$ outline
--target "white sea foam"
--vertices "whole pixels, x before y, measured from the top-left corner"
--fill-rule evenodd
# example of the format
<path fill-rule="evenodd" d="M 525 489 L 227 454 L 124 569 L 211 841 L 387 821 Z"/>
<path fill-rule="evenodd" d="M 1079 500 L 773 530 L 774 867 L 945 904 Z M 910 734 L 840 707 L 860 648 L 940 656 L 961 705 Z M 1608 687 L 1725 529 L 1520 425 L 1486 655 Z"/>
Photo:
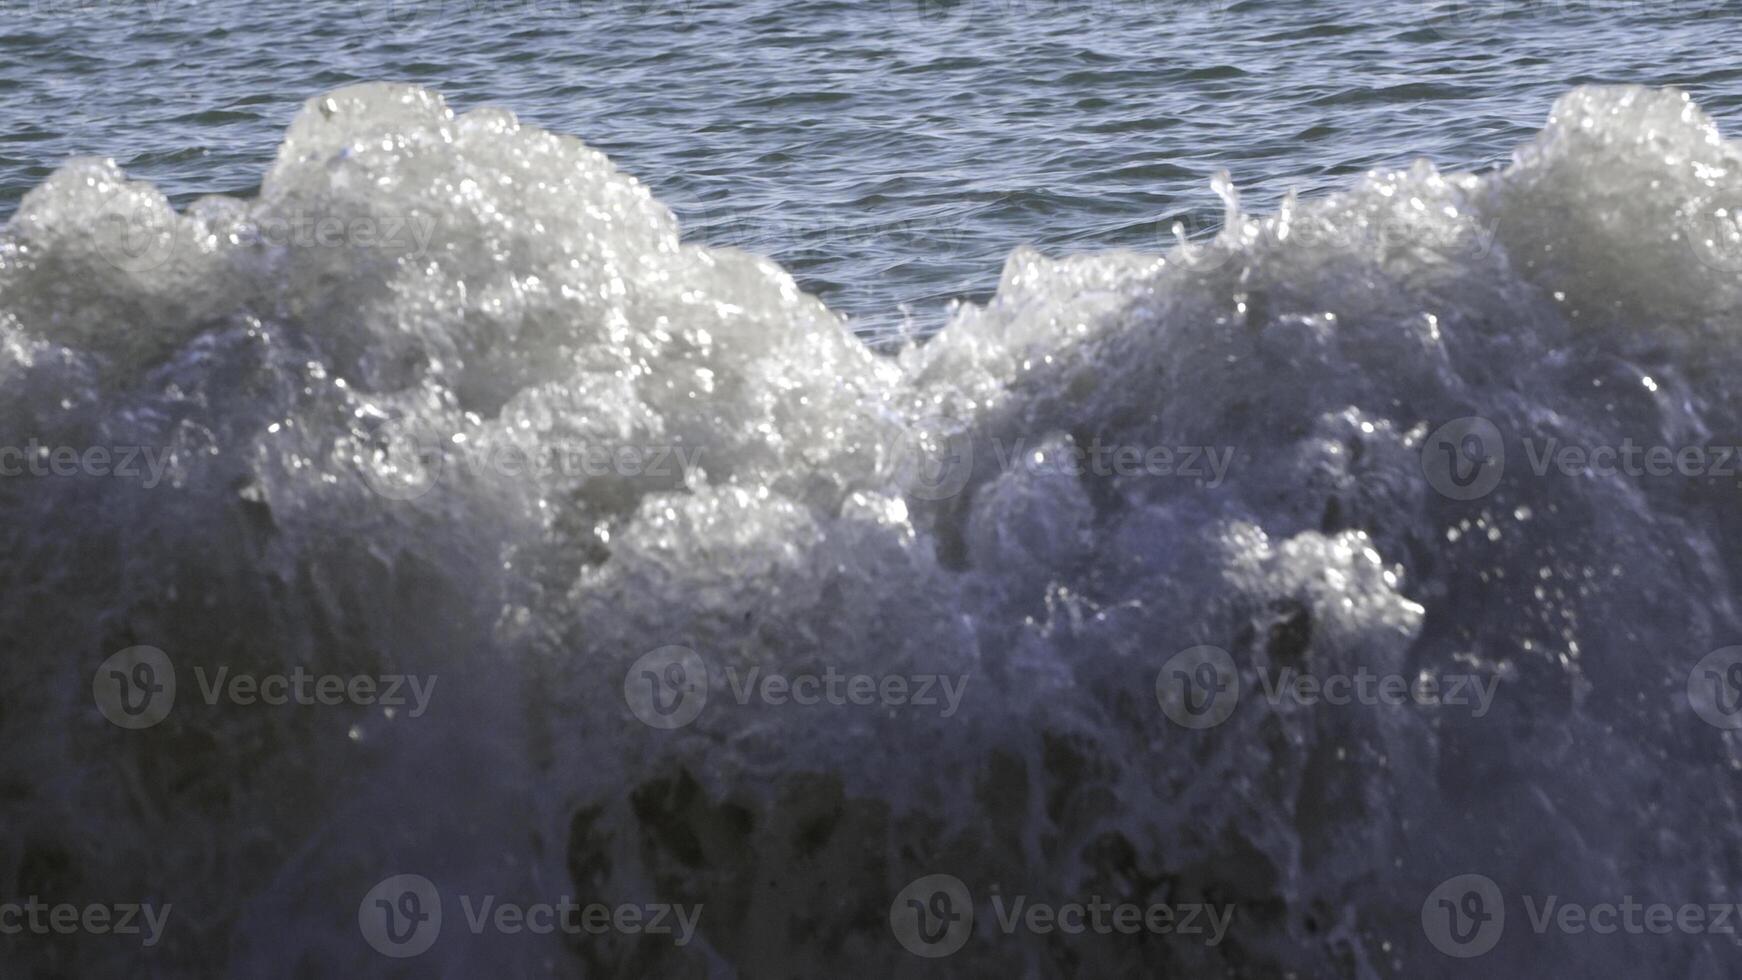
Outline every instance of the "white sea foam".
<path fill-rule="evenodd" d="M 1737 245 L 1717 209 L 1742 204 L 1737 152 L 1682 94 L 1580 88 L 1501 173 L 1446 176 L 1424 163 L 1264 217 L 1238 212 L 1215 241 L 1162 255 L 1010 256 L 995 298 L 893 358 L 873 354 L 780 268 L 748 253 L 681 243 L 671 212 L 598 152 L 490 109 L 456 116 L 424 89 L 371 83 L 310 100 L 253 200 L 206 198 L 181 212 L 106 161 L 72 162 L 28 195 L 0 236 L 0 427 L 14 445 L 159 447 L 168 459 L 160 486 L 92 477 L 0 479 L 1 603 L 1 862 L 16 883 L 175 903 L 160 961 L 245 975 L 365 975 L 392 967 L 356 936 L 357 901 L 386 875 L 414 871 L 453 893 L 703 905 L 694 944 L 448 934 L 429 952 L 448 969 L 675 974 L 728 964 L 745 975 L 892 974 L 915 962 L 888 936 L 887 902 L 916 877 L 939 872 L 1064 903 L 1092 893 L 1237 905 L 1227 943 L 1076 941 L 1079 976 L 1150 968 L 1373 976 L 1431 957 L 1417 920 L 1422 895 L 1448 874 L 1487 869 L 1567 892 L 1703 901 L 1739 885 L 1731 743 L 1674 696 L 1701 655 L 1738 637 L 1736 480 L 1544 479 L 1514 458 L 1490 494 L 1467 500 L 1437 491 L 1423 455 L 1441 422 L 1480 415 L 1510 440 L 1688 443 L 1738 433 Z M 263 711 L 185 701 L 150 731 L 120 731 L 91 707 L 91 672 L 114 651 L 152 645 L 182 668 L 441 677 L 422 718 L 372 708 Z M 1488 715 L 1245 703 L 1207 732 L 1175 726 L 1155 698 L 1156 674 L 1183 648 L 1224 647 L 1244 672 L 1454 672 L 1501 679 Z M 739 703 L 727 676 L 749 670 L 967 678 L 957 713 Z M 708 707 L 677 729 L 643 725 L 623 695 L 632 663 L 669 644 L 693 650 L 711 669 Z M 1715 971 L 1717 948 L 1588 947 L 1491 953 L 1507 967 Z M 1061 467 L 1090 445 L 1232 449 L 1225 480 Z M 1063 936 L 976 938 L 957 970 L 1056 973 Z M 683 450 L 689 465 L 664 473 L 518 464 L 580 447 Z M 48 949 L 44 961 L 114 968 L 130 952 L 93 941 Z"/>

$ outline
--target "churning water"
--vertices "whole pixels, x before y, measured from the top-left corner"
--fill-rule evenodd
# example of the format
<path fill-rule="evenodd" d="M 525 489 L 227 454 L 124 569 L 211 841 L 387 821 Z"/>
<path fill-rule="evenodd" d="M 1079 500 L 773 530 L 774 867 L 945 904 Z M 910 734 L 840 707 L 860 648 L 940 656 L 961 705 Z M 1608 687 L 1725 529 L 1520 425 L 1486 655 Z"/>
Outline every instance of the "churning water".
<path fill-rule="evenodd" d="M 1738 898 L 1742 529 L 1742 343 L 1742 152 L 1712 120 L 1737 104 L 1717 14 L 1613 3 L 1483 7 L 1244 1 L 1200 6 L 759 3 L 589 8 L 433 4 L 155 7 L 146 21 L 87 4 L 2 7 L 0 184 L 13 206 L 0 249 L 0 901 L 143 903 L 173 909 L 153 945 L 86 931 L 0 937 L 9 962 L 44 975 L 1125 976 L 1729 975 L 1741 951 L 1723 929 L 1572 931 L 1542 903 L 1696 905 L 1708 919 Z M 1006 915 L 1012 900 L 1230 910 L 1214 937 L 1175 927 L 1070 933 Z M 691 920 L 694 929 L 511 929 L 478 906 L 566 900 Z M 902 303 L 935 316 L 926 342 L 897 343 Z"/>

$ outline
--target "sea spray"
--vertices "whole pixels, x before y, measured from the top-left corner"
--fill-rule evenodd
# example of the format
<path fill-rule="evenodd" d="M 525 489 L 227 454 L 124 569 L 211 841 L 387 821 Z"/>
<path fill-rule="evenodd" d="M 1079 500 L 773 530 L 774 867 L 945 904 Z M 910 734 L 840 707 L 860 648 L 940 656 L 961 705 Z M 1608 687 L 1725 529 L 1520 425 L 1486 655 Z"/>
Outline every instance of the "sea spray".
<path fill-rule="evenodd" d="M 164 447 L 162 480 L 152 487 L 80 473 L 0 478 L 3 865 L 22 883 L 175 905 L 154 955 L 165 970 L 271 976 L 391 973 L 402 934 L 440 971 L 779 975 L 911 973 L 948 936 L 951 975 L 1167 972 L 1371 976 L 1444 967 L 1419 913 L 1439 882 L 1481 872 L 1515 892 L 1720 902 L 1740 887 L 1733 744 L 1686 693 L 1694 664 L 1741 634 L 1733 584 L 1742 561 L 1734 480 L 1532 471 L 1523 445 L 1697 445 L 1742 431 L 1731 215 L 1742 198 L 1737 153 L 1681 93 L 1579 88 L 1506 170 L 1475 177 L 1418 165 L 1267 216 L 1242 213 L 1224 181 L 1231 228 L 1170 255 L 1010 256 L 997 293 L 925 343 L 879 357 L 770 261 L 682 242 L 669 210 L 597 152 L 492 108 L 456 116 L 424 89 L 371 83 L 310 99 L 253 199 L 205 198 L 180 211 L 106 161 L 72 162 L 30 193 L 0 236 L 0 423 L 11 445 Z M 137 730 L 109 722 L 91 701 L 105 658 L 142 644 L 163 656 L 116 672 L 117 705 L 146 705 L 173 672 L 440 678 L 420 717 L 374 705 L 175 704 Z M 1059 907 L 1096 895 L 1121 905 L 1232 908 L 1215 945 L 1176 936 L 929 928 L 994 916 L 993 894 Z M 461 928 L 460 894 L 519 908 L 550 901 L 705 908 L 684 946 L 619 932 L 580 938 Z M 1500 943 L 1485 964 L 1497 971 L 1698 975 L 1727 947 L 1630 941 L 1564 947 Z M 734 699 L 730 678 L 960 677 L 957 711 Z M 1286 677 L 1465 677 L 1495 693 L 1485 712 L 1248 696 Z M 695 463 L 666 472 L 442 465 L 504 451 L 536 459 L 551 445 L 666 447 Z M 1096 447 L 1231 447 L 1218 480 L 1070 464 Z M 118 970 L 136 953 L 79 935 L 28 948 L 20 964 Z M 1387 234 L 1287 235 L 1285 221 Z M 993 447 L 1019 446 L 1036 465 L 1003 465 Z M 425 237 L 354 234 L 395 221 Z M 909 936 L 895 919 L 938 912 Z"/>

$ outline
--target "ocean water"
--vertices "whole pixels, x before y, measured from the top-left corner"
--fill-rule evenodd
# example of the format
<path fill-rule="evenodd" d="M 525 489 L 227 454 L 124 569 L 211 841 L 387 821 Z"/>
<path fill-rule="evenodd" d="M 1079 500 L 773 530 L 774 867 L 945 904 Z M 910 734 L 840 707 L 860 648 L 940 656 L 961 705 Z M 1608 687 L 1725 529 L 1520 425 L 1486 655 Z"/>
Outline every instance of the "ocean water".
<path fill-rule="evenodd" d="M 1255 206 L 1273 208 L 1288 191 L 1328 192 L 1373 167 L 1401 167 L 1422 156 L 1449 170 L 1490 169 L 1537 130 L 1555 98 L 1578 83 L 1679 85 L 1722 122 L 1742 107 L 1726 37 L 1738 18 L 1722 0 L 1145 0 L 863 0 L 859 2 L 695 0 L 399 0 L 262 4 L 230 0 L 9 0 L 0 6 L 1 220 L 23 194 L 71 156 L 106 156 L 184 205 L 204 193 L 252 193 L 302 99 L 345 84 L 385 79 L 436 88 L 459 110 L 501 104 L 541 127 L 582 138 L 646 184 L 681 218 L 687 239 L 746 248 L 778 260 L 802 285 L 874 335 L 935 330 L 952 300 L 987 300 L 1008 252 L 1026 244 L 1053 255 L 1117 248 L 1157 251 L 1172 245 L 1175 222 L 1195 236 L 1214 230 L 1222 214 L 1208 180 L 1225 167 Z"/>
<path fill-rule="evenodd" d="M 1723 7 L 1677 3 L 735 4 L 0 5 L 0 200 L 0 952 L 7 976 L 1109 977 L 1731 976 L 1742 873 L 1742 542 L 1741 145 L 1724 139 L 1738 104 Z M 146 935 L 107 928 L 82 910 L 148 907 Z M 36 903 L 81 910 L 60 927 Z"/>

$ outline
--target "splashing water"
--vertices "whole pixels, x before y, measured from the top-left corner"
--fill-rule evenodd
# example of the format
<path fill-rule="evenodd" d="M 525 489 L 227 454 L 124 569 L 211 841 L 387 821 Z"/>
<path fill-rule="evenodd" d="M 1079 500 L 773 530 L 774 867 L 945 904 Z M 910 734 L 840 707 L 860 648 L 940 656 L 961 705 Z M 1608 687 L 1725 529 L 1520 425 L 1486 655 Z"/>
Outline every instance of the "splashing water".
<path fill-rule="evenodd" d="M 1252 216 L 1224 175 L 1225 229 L 1172 255 L 1010 256 L 994 300 L 965 308 L 931 341 L 881 357 L 769 260 L 682 242 L 671 212 L 601 154 L 491 108 L 456 116 L 430 91 L 369 83 L 310 100 L 252 200 L 206 197 L 181 212 L 106 161 L 72 162 L 30 193 L 0 236 L 0 415 L 15 470 L 1 481 L 3 867 L 17 889 L 171 902 L 180 920 L 151 953 L 163 970 L 270 976 L 399 974 L 357 934 L 358 901 L 386 876 L 415 871 L 451 894 L 701 905 L 695 939 L 472 933 L 450 900 L 437 972 L 581 975 L 933 975 L 1438 975 L 1456 968 L 1422 928 L 1423 899 L 1451 875 L 1483 873 L 1509 894 L 1705 903 L 1733 900 L 1742 877 L 1734 783 L 1742 746 L 1688 698 L 1690 670 L 1738 636 L 1739 480 L 1535 466 L 1544 446 L 1725 446 L 1742 439 L 1737 343 L 1739 154 L 1680 92 L 1575 89 L 1502 172 L 1374 172 L 1343 193 Z M 1586 936 L 1579 944 L 1530 943 L 1517 917 L 1483 966 L 1505 973 L 1724 976 L 1729 937 Z M 992 895 L 1232 904 L 1225 940 L 1000 930 Z M 272 708 L 205 693 L 229 674 L 435 677 L 422 711 L 366 705 Z M 1335 705 L 1264 696 L 1287 673 L 1464 677 L 1493 696 L 1477 713 L 1447 704 Z M 978 925 L 952 959 L 916 959 L 890 935 L 890 904 L 910 881 L 951 874 L 972 892 Z M 116 650 L 159 648 L 177 676 L 176 707 L 149 731 L 125 732 L 92 708 L 92 677 Z M 1225 653 L 1239 699 L 1215 725 L 1182 725 L 1164 693 L 1180 651 L 1207 646 Z M 903 702 L 800 704 L 741 693 L 766 674 L 912 680 Z M 60 936 L 20 966 L 85 973 L 123 969 L 140 951 L 99 938 Z M 629 698 L 643 673 L 684 678 L 685 719 Z M 55 470 L 60 447 L 112 451 L 108 472 Z"/>

